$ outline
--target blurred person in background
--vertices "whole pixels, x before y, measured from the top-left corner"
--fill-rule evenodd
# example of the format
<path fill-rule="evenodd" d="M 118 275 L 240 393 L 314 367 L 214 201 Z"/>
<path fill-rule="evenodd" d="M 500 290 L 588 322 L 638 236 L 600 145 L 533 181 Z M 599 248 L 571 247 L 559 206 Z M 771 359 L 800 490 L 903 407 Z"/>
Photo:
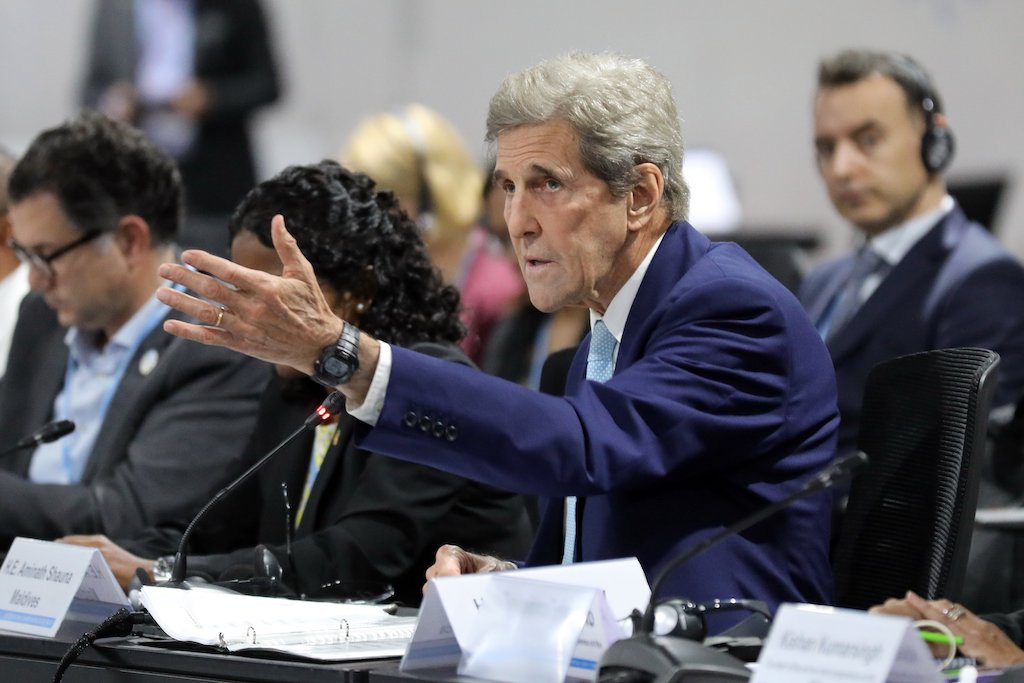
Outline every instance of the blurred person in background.
<path fill-rule="evenodd" d="M 479 223 L 482 207 L 483 172 L 470 155 L 465 143 L 449 122 L 425 106 L 410 103 L 401 113 L 385 112 L 368 118 L 359 124 L 345 145 L 340 157 L 342 166 L 368 174 L 384 189 L 393 191 L 402 207 L 419 225 L 431 259 L 440 270 L 445 281 L 460 290 L 463 305 L 462 318 L 468 329 L 461 346 L 475 363 L 480 364 L 491 333 L 496 323 L 509 312 L 511 304 L 526 289 L 519 270 L 507 257 L 501 242 Z"/>
<path fill-rule="evenodd" d="M 178 162 L 187 193 L 187 218 L 178 242 L 226 255 L 228 248 L 227 219 L 238 202 L 257 181 L 248 126 L 253 113 L 279 97 L 279 83 L 263 10 L 258 0 L 99 0 L 96 7 L 81 98 L 85 106 L 140 127 L 148 137 Z"/>
<path fill-rule="evenodd" d="M 1024 391 L 1024 310 L 1019 301 L 1024 289 L 1024 267 L 982 226 L 969 220 L 946 188 L 945 173 L 955 153 L 953 134 L 938 89 L 924 67 L 908 55 L 885 51 L 845 50 L 820 62 L 814 104 L 814 147 L 820 176 L 836 211 L 860 233 L 860 248 L 811 272 L 800 287 L 800 299 L 828 347 L 836 376 L 840 417 L 838 455 L 847 455 L 857 448 L 864 391 L 870 371 L 880 363 L 907 354 L 942 348 L 975 347 L 991 349 L 1001 356 L 993 408 L 1006 415 Z M 963 600 L 974 609 L 1001 608 L 1013 541 L 980 529 L 973 538 Z M 1007 503 L 1006 485 L 983 475 L 979 497 L 980 506 Z M 845 486 L 836 497 L 835 527 L 838 532 L 845 507 Z"/>
<path fill-rule="evenodd" d="M 29 291 L 28 265 L 21 263 L 9 243 L 12 236 L 10 218 L 8 214 L 9 207 L 7 185 L 10 173 L 16 162 L 16 158 L 6 149 L 0 147 L 0 383 L 5 373 L 10 346 L 21 302 Z"/>
<path fill-rule="evenodd" d="M 863 236 L 862 246 L 855 252 L 823 265 L 810 273 L 801 287 L 800 299 L 827 344 L 836 373 L 840 414 L 838 453 L 842 455 L 855 451 L 865 382 L 872 367 L 900 355 L 940 348 L 979 347 L 995 350 L 1002 358 L 994 407 L 1014 403 L 1024 389 L 1024 308 L 1018 304 L 1024 288 L 1024 268 L 985 228 L 968 220 L 946 189 L 944 173 L 954 154 L 952 132 L 935 85 L 923 67 L 905 54 L 849 49 L 820 62 L 814 107 L 814 144 L 819 172 L 836 210 Z"/>

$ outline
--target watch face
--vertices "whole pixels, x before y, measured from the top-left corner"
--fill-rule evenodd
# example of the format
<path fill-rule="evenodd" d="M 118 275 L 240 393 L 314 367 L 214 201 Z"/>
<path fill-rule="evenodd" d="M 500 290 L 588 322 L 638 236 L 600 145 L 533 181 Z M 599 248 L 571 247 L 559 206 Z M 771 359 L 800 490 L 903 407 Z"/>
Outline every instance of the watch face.
<path fill-rule="evenodd" d="M 347 366 L 340 358 L 332 356 L 325 360 L 323 364 L 323 369 L 326 374 L 333 376 L 341 376 L 348 370 Z"/>
<path fill-rule="evenodd" d="M 324 349 L 314 365 L 313 379 L 326 386 L 333 387 L 347 382 L 358 368 L 358 352 L 359 334 L 358 329 L 345 323 L 342 334 L 336 345 Z"/>

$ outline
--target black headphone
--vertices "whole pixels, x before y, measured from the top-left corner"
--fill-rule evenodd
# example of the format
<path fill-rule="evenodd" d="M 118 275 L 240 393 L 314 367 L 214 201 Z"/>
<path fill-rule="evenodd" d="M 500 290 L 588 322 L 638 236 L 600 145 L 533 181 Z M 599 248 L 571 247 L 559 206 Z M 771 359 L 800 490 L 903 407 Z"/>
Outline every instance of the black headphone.
<path fill-rule="evenodd" d="M 951 130 L 947 127 L 937 125 L 935 121 L 935 115 L 939 110 L 935 100 L 930 96 L 924 96 L 921 101 L 921 107 L 924 114 L 925 126 L 921 144 L 921 158 L 924 166 L 929 174 L 934 174 L 945 169 L 951 161 L 955 148 L 954 138 Z"/>
<path fill-rule="evenodd" d="M 889 53 L 886 60 L 890 66 L 891 72 L 886 74 L 900 85 L 911 102 L 916 101 L 921 108 L 924 117 L 925 129 L 922 136 L 920 153 L 923 166 L 930 175 L 943 171 L 952 160 L 955 149 L 954 136 L 948 127 L 938 125 L 935 120 L 935 115 L 941 112 L 940 100 L 930 77 L 924 67 L 908 55 Z"/>

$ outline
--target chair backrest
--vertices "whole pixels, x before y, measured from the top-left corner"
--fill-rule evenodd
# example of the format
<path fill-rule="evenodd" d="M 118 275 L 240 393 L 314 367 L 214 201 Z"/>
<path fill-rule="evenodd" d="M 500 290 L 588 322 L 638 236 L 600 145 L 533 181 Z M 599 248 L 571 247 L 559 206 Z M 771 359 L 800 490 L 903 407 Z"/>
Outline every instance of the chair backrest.
<path fill-rule="evenodd" d="M 997 376 L 999 355 L 983 348 L 938 349 L 904 356 L 879 364 L 869 373 L 864 396 L 858 446 L 871 460 L 852 480 L 849 498 L 832 561 L 836 584 L 836 605 L 862 609 L 912 590 L 929 599 L 945 597 L 956 600 L 961 591 L 977 501 L 978 482 L 987 423 Z"/>

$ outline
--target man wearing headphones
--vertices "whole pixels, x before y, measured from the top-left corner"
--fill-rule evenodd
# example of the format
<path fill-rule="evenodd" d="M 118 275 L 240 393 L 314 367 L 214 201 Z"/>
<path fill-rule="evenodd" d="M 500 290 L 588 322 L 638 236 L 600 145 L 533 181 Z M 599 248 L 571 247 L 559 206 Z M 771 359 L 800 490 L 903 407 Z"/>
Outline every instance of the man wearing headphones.
<path fill-rule="evenodd" d="M 859 251 L 822 266 L 807 276 L 799 297 L 828 346 L 836 370 L 840 418 L 838 453 L 842 455 L 856 448 L 863 391 L 867 375 L 876 364 L 896 356 L 938 348 L 970 346 L 989 348 L 1002 355 L 995 407 L 1014 402 L 1024 388 L 1024 267 L 981 226 L 968 220 L 947 191 L 942 173 L 953 157 L 953 137 L 938 94 L 925 70 L 910 57 L 894 53 L 848 50 L 820 63 L 814 109 L 816 158 L 819 171 L 836 210 L 867 238 Z"/>

